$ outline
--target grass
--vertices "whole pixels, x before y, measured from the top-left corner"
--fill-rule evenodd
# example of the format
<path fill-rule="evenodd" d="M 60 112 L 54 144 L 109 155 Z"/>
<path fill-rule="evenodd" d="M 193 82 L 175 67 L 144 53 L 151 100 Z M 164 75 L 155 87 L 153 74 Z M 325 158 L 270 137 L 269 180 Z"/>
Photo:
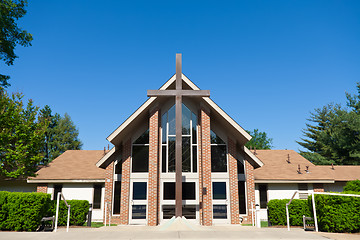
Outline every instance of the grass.
<path fill-rule="evenodd" d="M 261 221 L 261 227 L 268 227 L 268 222 L 266 221 Z M 252 224 L 240 224 L 243 226 L 252 226 Z"/>
<path fill-rule="evenodd" d="M 93 228 L 97 228 L 102 227 L 105 225 L 101 222 L 91 222 L 91 227 Z M 111 224 L 111 226 L 117 226 L 117 224 Z M 86 223 L 82 226 L 87 226 L 87 223 Z M 108 227 L 108 224 L 107 225 Z"/>

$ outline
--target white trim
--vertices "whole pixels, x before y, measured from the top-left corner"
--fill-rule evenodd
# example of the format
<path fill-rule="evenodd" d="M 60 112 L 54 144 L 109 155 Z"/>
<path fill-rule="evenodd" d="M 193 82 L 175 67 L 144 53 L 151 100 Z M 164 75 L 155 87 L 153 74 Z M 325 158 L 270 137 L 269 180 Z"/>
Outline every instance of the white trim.
<path fill-rule="evenodd" d="M 257 183 L 333 183 L 336 181 L 332 180 L 256 180 L 255 178 L 254 182 Z"/>
<path fill-rule="evenodd" d="M 261 167 L 265 164 L 251 152 L 247 147 L 243 146 L 242 148 L 245 153 L 256 163 Z"/>
<path fill-rule="evenodd" d="M 114 147 L 104 155 L 96 164 L 97 167 L 99 167 L 110 157 L 115 153 L 115 147 Z"/>
<path fill-rule="evenodd" d="M 55 179 L 57 180 L 51 179 L 35 179 L 33 180 L 29 179 L 28 178 L 27 183 L 104 183 L 105 181 L 105 179 Z"/>

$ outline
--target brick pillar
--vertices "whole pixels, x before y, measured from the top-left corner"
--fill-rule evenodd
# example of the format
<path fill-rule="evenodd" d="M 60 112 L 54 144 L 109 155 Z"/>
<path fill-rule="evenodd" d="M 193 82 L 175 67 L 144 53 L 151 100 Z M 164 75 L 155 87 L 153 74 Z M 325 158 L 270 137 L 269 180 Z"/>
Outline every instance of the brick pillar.
<path fill-rule="evenodd" d="M 121 193 L 121 198 L 120 215 L 120 219 L 119 224 L 124 224 L 124 225 L 128 224 L 129 216 L 129 205 L 130 183 L 130 172 L 131 150 L 131 139 L 128 139 L 123 145 L 123 153 L 122 151 L 123 157 L 122 172 Z"/>
<path fill-rule="evenodd" d="M 106 222 L 109 223 L 109 211 L 112 211 L 112 207 L 113 185 L 113 180 L 114 166 L 114 162 L 112 162 L 106 167 L 105 174 L 105 184 L 104 209 L 103 211 L 104 215 L 103 222 L 106 218 Z M 106 216 L 105 213 L 105 208 L 106 210 Z"/>
<path fill-rule="evenodd" d="M 238 224 L 240 223 L 239 218 L 239 205 L 238 184 L 237 168 L 236 151 L 236 143 L 230 138 L 228 138 L 228 151 L 229 173 L 229 178 L 230 200 L 231 220 L 231 224 Z"/>
<path fill-rule="evenodd" d="M 158 201 L 159 197 L 158 193 L 159 171 L 159 160 L 158 162 L 159 156 L 159 110 L 155 109 L 150 113 L 149 128 L 149 166 L 148 189 L 148 226 L 156 226 L 158 223 Z"/>
<path fill-rule="evenodd" d="M 212 195 L 211 172 L 211 158 L 210 125 L 210 115 L 208 110 L 201 109 L 201 117 L 200 121 L 201 125 L 201 168 L 202 168 L 200 177 L 201 181 L 202 188 L 206 188 L 206 194 L 201 191 L 200 199 L 202 199 L 202 224 L 206 226 L 212 226 Z"/>
<path fill-rule="evenodd" d="M 41 184 L 38 184 L 37 187 L 37 192 L 46 193 L 47 193 L 48 185 L 45 183 Z"/>
<path fill-rule="evenodd" d="M 248 217 L 247 215 L 247 220 L 244 220 L 243 223 L 247 224 L 252 223 L 252 213 L 251 211 L 253 202 L 255 204 L 255 193 L 254 174 L 254 167 L 246 160 L 244 160 L 245 166 L 246 181 L 247 195 L 247 204 L 248 212 L 247 210 Z M 254 211 L 255 209 L 255 205 L 254 206 Z"/>
<path fill-rule="evenodd" d="M 314 183 L 313 186 L 313 191 L 316 192 L 324 192 L 324 184 L 322 183 L 317 183 L 319 184 Z"/>

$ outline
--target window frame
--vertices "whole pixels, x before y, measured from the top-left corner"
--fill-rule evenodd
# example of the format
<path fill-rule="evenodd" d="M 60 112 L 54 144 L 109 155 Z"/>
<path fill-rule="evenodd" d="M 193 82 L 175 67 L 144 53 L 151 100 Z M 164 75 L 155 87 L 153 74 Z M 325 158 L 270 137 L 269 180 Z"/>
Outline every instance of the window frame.
<path fill-rule="evenodd" d="M 101 209 L 102 207 L 102 197 L 103 193 L 102 195 L 103 184 L 94 184 L 93 187 L 93 193 L 92 208 L 95 210 Z M 100 195 L 99 202 L 99 206 L 97 207 L 95 207 L 95 198 L 96 190 L 101 190 L 99 191 Z"/>

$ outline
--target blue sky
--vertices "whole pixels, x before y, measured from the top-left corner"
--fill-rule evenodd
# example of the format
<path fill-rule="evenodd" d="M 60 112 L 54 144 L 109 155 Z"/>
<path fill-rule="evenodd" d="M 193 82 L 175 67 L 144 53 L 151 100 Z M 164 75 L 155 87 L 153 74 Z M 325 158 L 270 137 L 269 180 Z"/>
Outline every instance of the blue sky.
<path fill-rule="evenodd" d="M 10 90 L 23 92 L 26 98 L 32 98 L 39 107 L 47 105 L 60 114 L 68 113 L 80 131 L 80 138 L 84 144 L 83 149 L 101 149 L 108 144 L 106 137 L 115 129 L 147 99 L 146 90 L 158 88 L 175 73 L 175 53 L 183 53 L 183 73 L 202 89 L 209 89 L 213 100 L 244 128 L 250 130 L 257 128 L 273 138 L 274 149 L 299 149 L 299 145 L 294 141 L 299 140 L 310 111 L 331 102 L 346 104 L 345 91 L 356 93 L 356 82 L 360 82 L 360 1 L 352 1 L 192 1 L 50 1 L 30 0 L 27 15 L 18 23 L 34 36 L 33 46 L 27 48 L 19 47 L 15 50 L 19 57 L 11 67 L 0 64 L 1 73 L 12 75 Z"/>

